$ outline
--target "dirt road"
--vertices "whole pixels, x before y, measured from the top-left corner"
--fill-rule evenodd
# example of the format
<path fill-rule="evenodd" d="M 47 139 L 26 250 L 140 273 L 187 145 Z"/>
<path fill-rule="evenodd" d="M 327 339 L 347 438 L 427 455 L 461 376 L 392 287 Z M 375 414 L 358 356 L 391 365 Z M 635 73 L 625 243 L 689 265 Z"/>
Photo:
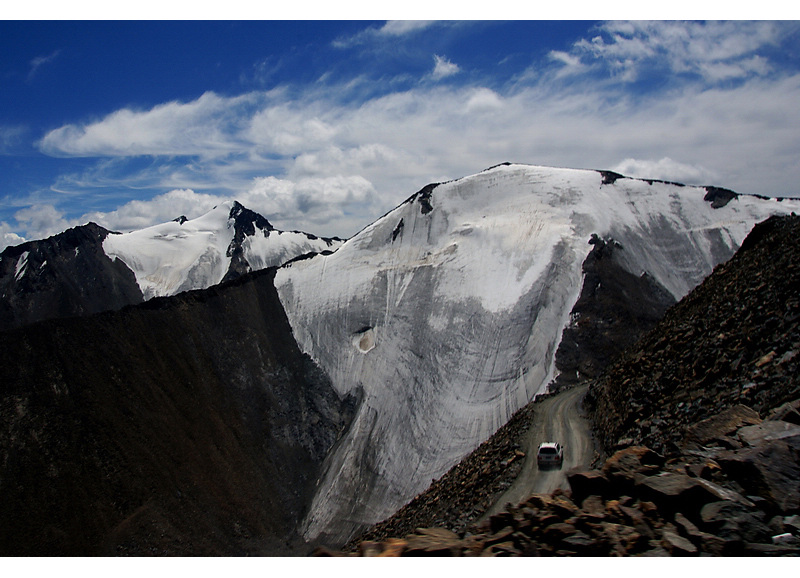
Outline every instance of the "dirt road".
<path fill-rule="evenodd" d="M 536 408 L 534 418 L 526 437 L 523 449 L 526 455 L 521 472 L 513 483 L 508 489 L 482 517 L 485 518 L 502 510 L 506 503 L 518 504 L 530 495 L 536 493 L 549 493 L 559 487 L 568 488 L 565 473 L 570 469 L 577 466 L 588 467 L 593 458 L 594 450 L 589 425 L 583 414 L 582 401 L 587 389 L 586 385 L 564 391 L 538 404 Z M 564 445 L 564 462 L 561 468 L 540 470 L 537 464 L 536 455 L 539 444 L 545 441 L 556 441 Z"/>

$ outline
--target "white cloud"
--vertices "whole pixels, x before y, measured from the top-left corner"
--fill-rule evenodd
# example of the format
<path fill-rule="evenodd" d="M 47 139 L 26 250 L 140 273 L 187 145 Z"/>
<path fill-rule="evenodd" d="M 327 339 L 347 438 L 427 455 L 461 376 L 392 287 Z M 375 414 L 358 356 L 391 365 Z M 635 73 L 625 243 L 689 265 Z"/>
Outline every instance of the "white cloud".
<path fill-rule="evenodd" d="M 62 212 L 51 204 L 39 204 L 24 208 L 16 212 L 14 216 L 17 221 L 26 233 L 26 237 L 33 239 L 38 239 L 45 238 L 59 233 L 65 230 L 71 226 L 69 222 L 65 219 Z"/>
<path fill-rule="evenodd" d="M 595 39 L 577 43 L 571 52 L 552 52 L 534 76 L 522 77 L 511 87 L 430 82 L 348 103 L 342 96 L 355 89 L 349 82 L 242 94 L 231 98 L 208 92 L 192 102 L 169 102 L 146 110 L 123 109 L 91 123 L 67 125 L 44 136 L 41 150 L 58 156 L 98 156 L 92 168 L 58 183 L 60 192 L 87 191 L 96 186 L 125 195 L 127 190 L 171 191 L 147 201 L 124 202 L 116 211 L 91 214 L 102 226 L 123 231 L 206 210 L 224 198 L 235 198 L 285 229 L 304 229 L 317 234 L 349 236 L 429 182 L 458 178 L 504 161 L 582 168 L 612 169 L 630 176 L 723 186 L 745 193 L 798 195 L 800 140 L 800 75 L 778 75 L 767 56 L 756 51 L 780 37 L 780 25 L 757 23 L 688 24 L 637 22 L 605 25 Z M 664 75 L 692 72 L 695 80 L 673 83 L 668 75 L 659 91 L 632 93 L 624 80 L 637 78 L 645 61 L 657 57 L 664 63 Z M 25 212 L 30 229 L 26 238 L 48 229 L 47 220 L 36 222 Z M 439 56 L 438 67 L 457 66 Z M 56 223 L 61 216 L 50 211 L 47 218 Z M 135 163 L 136 173 L 121 170 Z M 598 77 L 598 61 L 607 66 Z"/>
<path fill-rule="evenodd" d="M 701 185 L 712 184 L 719 179 L 720 175 L 706 168 L 701 166 L 677 162 L 667 156 L 657 160 L 627 158 L 610 169 L 626 176 L 650 179 L 657 179 L 693 185 Z"/>
<path fill-rule="evenodd" d="M 388 21 L 383 27 L 378 30 L 378 34 L 393 36 L 400 36 L 420 31 L 429 27 L 437 21 L 423 20 L 396 20 L 394 21 Z"/>
<path fill-rule="evenodd" d="M 26 79 L 30 82 L 35 76 L 41 67 L 51 62 L 57 58 L 60 54 L 60 50 L 56 50 L 49 55 L 36 57 L 30 61 L 30 68 Z"/>
<path fill-rule="evenodd" d="M 579 56 L 562 51 L 551 51 L 548 56 L 551 60 L 561 64 L 562 68 L 558 70 L 557 77 L 561 77 L 580 73 L 586 71 L 587 66 L 583 64 Z"/>
<path fill-rule="evenodd" d="M 438 21 L 424 20 L 392 20 L 386 22 L 382 27 L 370 27 L 353 35 L 336 39 L 333 43 L 334 48 L 344 49 L 367 43 L 381 42 L 392 37 L 396 39 L 412 35 L 426 29 L 434 25 L 441 25 L 442 23 Z"/>
<path fill-rule="evenodd" d="M 474 114 L 495 111 L 503 107 L 503 98 L 497 93 L 490 89 L 481 87 L 474 90 L 467 100 L 464 110 L 467 114 Z"/>
<path fill-rule="evenodd" d="M 638 80 L 643 71 L 660 67 L 672 73 L 698 75 L 710 82 L 766 74 L 769 70 L 765 59 L 755 52 L 775 46 L 794 26 L 772 22 L 757 21 L 701 22 L 650 21 L 605 22 L 599 29 L 599 34 L 590 39 L 582 39 L 576 42 L 571 53 L 552 55 L 574 69 L 577 57 L 584 66 L 603 65 L 615 74 L 618 79 L 630 82 Z"/>
<path fill-rule="evenodd" d="M 227 98 L 209 92 L 189 103 L 171 102 L 156 106 L 149 110 L 141 111 L 122 109 L 111 114 L 99 121 L 83 125 L 66 125 L 47 133 L 39 144 L 43 152 L 56 156 L 128 156 L 151 155 L 197 155 L 203 157 L 217 157 L 226 155 L 240 147 L 232 139 L 237 124 L 242 117 L 246 117 L 255 97 L 262 97 L 264 93 L 250 93 L 243 96 Z"/>
<path fill-rule="evenodd" d="M 292 155 L 326 146 L 335 137 L 337 130 L 328 122 L 314 113 L 314 104 L 302 106 L 287 102 L 262 109 L 251 118 L 245 135 L 250 142 L 264 147 L 273 154 Z M 331 115 L 333 111 L 319 109 L 319 113 Z"/>
<path fill-rule="evenodd" d="M 434 68 L 431 75 L 434 80 L 438 80 L 457 74 L 460 70 L 458 65 L 450 61 L 445 57 L 434 55 Z"/>
<path fill-rule="evenodd" d="M 374 188 L 369 181 L 359 176 L 340 176 L 326 177 L 308 177 L 295 180 L 280 179 L 272 176 L 253 179 L 252 187 L 237 197 L 244 205 L 266 216 L 278 229 L 303 230 L 323 235 L 341 235 L 339 231 L 328 229 L 331 222 L 345 224 L 351 234 L 367 224 L 363 219 L 363 215 L 373 210 L 377 200 Z"/>
<path fill-rule="evenodd" d="M 18 234 L 11 225 L 6 222 L 0 222 L 0 252 L 8 246 L 14 246 L 23 243 L 26 239 Z"/>

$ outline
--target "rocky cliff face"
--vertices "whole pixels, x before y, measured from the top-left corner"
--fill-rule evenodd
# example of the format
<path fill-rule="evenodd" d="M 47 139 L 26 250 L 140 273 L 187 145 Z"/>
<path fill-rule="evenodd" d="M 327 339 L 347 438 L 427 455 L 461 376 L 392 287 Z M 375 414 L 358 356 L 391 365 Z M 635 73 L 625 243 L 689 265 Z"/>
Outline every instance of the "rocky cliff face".
<path fill-rule="evenodd" d="M 93 223 L 68 230 L 46 240 L 28 242 L 18 246 L 6 248 L 0 255 L 0 331 L 46 319 L 91 314 L 141 302 L 142 295 L 132 271 L 122 262 L 110 259 L 103 250 L 102 243 L 110 232 Z"/>
<path fill-rule="evenodd" d="M 593 247 L 582 266 L 583 282 L 581 293 L 570 314 L 570 321 L 563 331 L 555 358 L 555 365 L 559 372 L 550 387 L 551 391 L 598 377 L 611 361 L 622 351 L 651 329 L 663 316 L 668 307 L 676 302 L 675 297 L 667 291 L 652 277 L 646 273 L 636 275 L 626 270 L 620 262 L 620 253 L 624 252 L 624 247 L 614 239 L 604 240 L 595 235 L 588 241 Z"/>
<path fill-rule="evenodd" d="M 265 270 L 207 290 L 191 292 L 85 318 L 47 321 L 0 334 L 0 554 L 5 555 L 218 555 L 303 553 L 293 531 L 305 514 L 327 454 L 347 429 L 358 404 L 357 395 L 339 396 L 323 373 L 297 348 L 273 285 L 274 270 Z"/>

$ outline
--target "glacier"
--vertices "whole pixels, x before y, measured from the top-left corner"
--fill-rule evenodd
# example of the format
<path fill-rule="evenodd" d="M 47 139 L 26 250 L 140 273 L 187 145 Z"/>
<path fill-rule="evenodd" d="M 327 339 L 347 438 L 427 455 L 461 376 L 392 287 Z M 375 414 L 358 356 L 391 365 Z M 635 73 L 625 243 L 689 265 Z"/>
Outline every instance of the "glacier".
<path fill-rule="evenodd" d="M 187 290 L 208 288 L 230 278 L 230 272 L 236 268 L 235 255 L 241 251 L 243 273 L 280 265 L 291 259 L 304 254 L 335 250 L 343 241 L 337 238 L 327 239 L 305 233 L 280 231 L 273 228 L 266 219 L 244 207 L 236 201 L 225 201 L 200 217 L 189 220 L 184 217 L 165 223 L 126 233 L 109 233 L 102 244 L 108 258 L 120 260 L 132 270 L 145 300 L 155 297 L 173 295 Z"/>
<path fill-rule="evenodd" d="M 617 240 L 621 262 L 630 273 L 649 275 L 678 300 L 701 282 L 716 265 L 732 256 L 754 224 L 770 216 L 799 210 L 800 202 L 734 194 L 727 202 L 708 202 L 709 188 L 627 178 L 601 171 L 504 164 L 469 177 L 428 186 L 345 242 L 334 253 L 291 263 L 278 270 L 275 283 L 298 345 L 326 371 L 339 395 L 357 394 L 363 399 L 352 427 L 329 455 L 302 530 L 306 539 L 341 545 L 363 527 L 386 518 L 420 492 L 505 423 L 515 411 L 546 389 L 554 374 L 554 355 L 583 283 L 581 267 L 591 249 L 591 235 Z"/>

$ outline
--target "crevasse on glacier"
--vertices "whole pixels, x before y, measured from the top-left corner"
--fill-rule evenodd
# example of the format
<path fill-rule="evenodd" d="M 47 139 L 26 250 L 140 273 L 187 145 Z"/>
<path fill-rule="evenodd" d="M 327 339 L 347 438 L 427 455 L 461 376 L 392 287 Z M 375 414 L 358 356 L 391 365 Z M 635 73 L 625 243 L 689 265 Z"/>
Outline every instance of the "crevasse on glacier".
<path fill-rule="evenodd" d="M 330 376 L 339 393 L 363 389 L 363 400 L 352 428 L 330 456 L 303 529 L 307 539 L 323 538 L 330 543 L 342 543 L 361 527 L 385 519 L 505 423 L 512 414 L 545 388 L 553 376 L 553 356 L 581 287 L 581 265 L 592 247 L 587 243 L 593 233 L 619 241 L 624 266 L 634 274 L 648 273 L 678 300 L 700 282 L 718 264 L 731 256 L 754 224 L 772 214 L 798 210 L 800 203 L 741 196 L 716 210 L 704 198 L 704 188 L 622 178 L 607 183 L 598 171 L 547 168 L 523 165 L 502 165 L 470 177 L 427 188 L 356 235 L 331 255 L 295 263 L 279 271 L 275 281 L 298 343 Z"/>

